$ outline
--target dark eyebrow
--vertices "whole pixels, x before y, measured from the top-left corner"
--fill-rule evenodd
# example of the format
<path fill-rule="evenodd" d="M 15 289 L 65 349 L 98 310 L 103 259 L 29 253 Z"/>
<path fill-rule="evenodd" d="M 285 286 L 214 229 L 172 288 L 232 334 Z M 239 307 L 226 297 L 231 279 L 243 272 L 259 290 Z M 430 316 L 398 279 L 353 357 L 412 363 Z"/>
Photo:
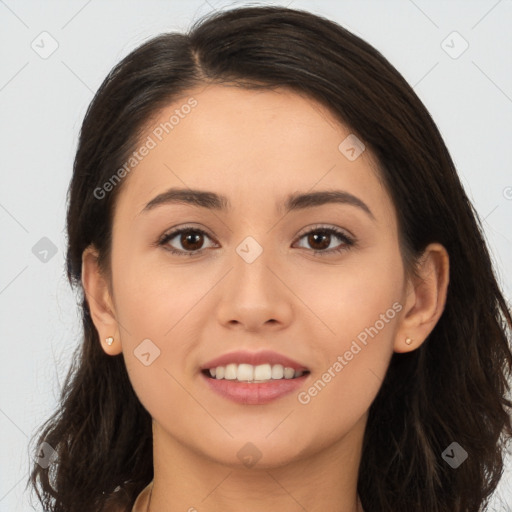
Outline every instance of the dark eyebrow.
<path fill-rule="evenodd" d="M 289 194 L 282 205 L 277 205 L 277 211 L 286 213 L 319 206 L 326 204 L 333 203 L 346 204 L 360 208 L 366 213 L 375 221 L 375 217 L 367 205 L 359 198 L 345 191 L 335 190 L 328 190 L 306 193 Z M 140 213 L 144 213 L 160 205 L 176 203 L 181 204 L 187 204 L 203 208 L 219 211 L 226 211 L 231 208 L 229 199 L 225 196 L 207 191 L 188 189 L 172 188 L 158 195 L 149 202 L 146 205 Z"/>

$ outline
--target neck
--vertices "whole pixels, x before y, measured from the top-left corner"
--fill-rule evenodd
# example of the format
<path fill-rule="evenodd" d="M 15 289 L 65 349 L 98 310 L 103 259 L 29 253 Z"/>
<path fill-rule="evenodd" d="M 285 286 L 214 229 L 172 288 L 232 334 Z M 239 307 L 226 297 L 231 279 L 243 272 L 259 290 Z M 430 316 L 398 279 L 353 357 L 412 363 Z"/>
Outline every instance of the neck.
<path fill-rule="evenodd" d="M 327 510 L 339 512 L 364 512 L 357 494 L 357 476 L 361 454 L 362 439 L 367 418 L 363 418 L 361 425 L 350 432 L 340 440 L 313 454 L 278 465 L 262 465 L 263 459 L 252 467 L 242 467 L 238 464 L 222 464 L 190 449 L 166 433 L 154 421 L 153 429 L 154 477 L 148 512 L 174 512 L 178 510 L 209 512 L 217 511 L 234 512 L 242 509 L 246 512 L 257 512 L 277 509 L 281 512 L 297 512 L 301 511 L 318 512 Z"/>

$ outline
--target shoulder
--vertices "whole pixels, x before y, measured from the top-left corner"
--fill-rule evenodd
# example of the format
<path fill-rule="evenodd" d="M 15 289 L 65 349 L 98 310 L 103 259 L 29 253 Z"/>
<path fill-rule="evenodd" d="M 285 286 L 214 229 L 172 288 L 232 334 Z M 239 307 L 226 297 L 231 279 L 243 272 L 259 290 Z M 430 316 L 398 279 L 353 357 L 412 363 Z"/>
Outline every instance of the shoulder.
<path fill-rule="evenodd" d="M 109 496 L 104 503 L 101 512 L 139 512 L 139 506 L 134 506 L 137 504 L 142 493 L 138 495 L 133 506 L 132 507 L 133 499 L 133 491 L 129 488 L 131 484 L 126 484 L 123 486 L 118 486 Z M 141 511 L 146 512 L 144 508 Z"/>
<path fill-rule="evenodd" d="M 148 506 L 150 496 L 153 484 L 152 480 L 141 492 L 138 496 L 135 502 L 131 511 L 128 512 L 145 512 Z"/>
<path fill-rule="evenodd" d="M 134 495 L 125 488 L 118 487 L 114 491 L 103 505 L 102 512 L 146 512 L 151 492 L 153 481 L 151 481 L 137 496 L 131 507 L 131 505 L 133 498 L 129 497 Z"/>
<path fill-rule="evenodd" d="M 102 509 L 101 508 L 102 512 L 132 512 L 132 507 L 130 507 L 127 503 L 123 504 L 117 503 L 112 500 L 106 503 L 105 503 Z"/>

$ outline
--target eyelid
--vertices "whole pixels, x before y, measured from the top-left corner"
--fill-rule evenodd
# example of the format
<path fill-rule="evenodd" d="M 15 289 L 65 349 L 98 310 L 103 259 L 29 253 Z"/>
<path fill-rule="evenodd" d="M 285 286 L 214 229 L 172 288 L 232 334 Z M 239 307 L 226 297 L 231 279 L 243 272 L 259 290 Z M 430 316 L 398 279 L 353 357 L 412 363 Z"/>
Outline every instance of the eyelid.
<path fill-rule="evenodd" d="M 357 240 L 355 236 L 347 230 L 334 225 L 318 224 L 304 227 L 298 235 L 294 239 L 293 244 L 297 243 L 306 235 L 316 232 L 326 232 L 342 240 L 341 247 L 323 250 L 307 249 L 309 252 L 313 252 L 314 254 L 323 256 L 336 255 L 357 245 Z M 168 242 L 184 232 L 191 231 L 205 235 L 217 244 L 216 238 L 206 229 L 189 224 L 169 229 L 160 237 L 154 245 L 158 247 L 167 245 Z M 164 249 L 177 255 L 186 256 L 193 256 L 201 254 L 209 248 L 203 248 L 192 251 L 188 251 L 177 249 L 170 247 L 164 247 Z"/>
<path fill-rule="evenodd" d="M 194 224 L 186 224 L 170 228 L 165 231 L 158 239 L 155 245 L 157 245 L 164 240 L 170 235 L 175 236 L 183 231 L 187 231 L 187 230 L 200 232 L 206 234 L 211 239 L 215 240 L 215 238 L 206 228 L 200 227 Z"/>
<path fill-rule="evenodd" d="M 299 238 L 312 231 L 321 230 L 331 230 L 342 233 L 348 238 L 355 240 L 356 238 L 348 229 L 339 227 L 334 225 L 326 224 L 314 224 L 305 227 L 301 230 L 297 236 Z"/>
<path fill-rule="evenodd" d="M 314 230 L 319 230 L 323 229 L 327 230 L 331 229 L 335 231 L 341 231 L 345 233 L 348 238 L 357 239 L 348 229 L 344 228 L 340 228 L 336 226 L 327 224 L 315 224 L 308 226 L 304 227 L 295 238 L 295 240 Z M 170 228 L 163 233 L 159 238 L 157 243 L 162 240 L 166 238 L 169 234 L 177 234 L 182 231 L 189 229 L 204 233 L 214 240 L 215 238 L 206 228 L 200 227 L 194 224 L 187 224 L 174 228 Z"/>
<path fill-rule="evenodd" d="M 314 255 L 318 255 L 322 257 L 337 256 L 342 253 L 358 246 L 358 241 L 356 237 L 351 234 L 348 230 L 337 226 L 321 224 L 317 224 L 305 227 L 303 231 L 295 238 L 294 244 L 302 239 L 306 235 L 317 232 L 325 232 L 332 236 L 336 237 L 343 241 L 337 248 L 321 250 L 308 249 L 308 252 L 313 252 Z"/>

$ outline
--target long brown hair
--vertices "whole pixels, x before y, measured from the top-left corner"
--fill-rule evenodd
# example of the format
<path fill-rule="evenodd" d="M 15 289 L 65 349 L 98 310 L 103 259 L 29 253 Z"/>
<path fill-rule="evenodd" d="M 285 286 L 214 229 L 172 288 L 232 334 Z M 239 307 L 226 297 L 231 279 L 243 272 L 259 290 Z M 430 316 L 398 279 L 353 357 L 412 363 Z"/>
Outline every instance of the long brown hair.
<path fill-rule="evenodd" d="M 357 487 L 366 512 L 478 512 L 496 487 L 503 471 L 503 444 L 512 437 L 508 380 L 512 370 L 510 338 L 512 319 L 497 282 L 477 213 L 466 196 L 447 148 L 428 111 L 398 71 L 375 48 L 332 21 L 301 10 L 267 6 L 238 8 L 214 13 L 196 22 L 187 34 L 169 33 L 153 38 L 126 56 L 107 76 L 91 102 L 82 125 L 68 197 L 67 230 L 68 235 L 67 268 L 68 281 L 80 292 L 83 338 L 63 388 L 59 409 L 41 428 L 33 454 L 44 441 L 56 451 L 57 459 L 48 469 L 35 462 L 29 481 L 46 510 L 53 512 L 96 512 L 114 504 L 129 511 L 137 495 L 153 479 L 152 420 L 133 391 L 122 356 L 108 357 L 102 349 L 81 284 L 81 253 L 92 243 L 99 251 L 101 268 L 109 275 L 113 207 L 123 182 L 99 200 L 95 191 L 110 179 L 132 153 L 147 122 L 164 107 L 194 86 L 209 83 L 234 83 L 247 89 L 285 87 L 322 103 L 366 144 L 379 163 L 380 174 L 398 213 L 401 253 L 410 271 L 426 246 L 433 241 L 444 245 L 450 256 L 450 281 L 445 310 L 425 343 L 412 353 L 394 354 L 381 389 L 370 408 Z M 468 459 L 455 470 L 440 455 L 454 440 L 468 452 Z"/>

